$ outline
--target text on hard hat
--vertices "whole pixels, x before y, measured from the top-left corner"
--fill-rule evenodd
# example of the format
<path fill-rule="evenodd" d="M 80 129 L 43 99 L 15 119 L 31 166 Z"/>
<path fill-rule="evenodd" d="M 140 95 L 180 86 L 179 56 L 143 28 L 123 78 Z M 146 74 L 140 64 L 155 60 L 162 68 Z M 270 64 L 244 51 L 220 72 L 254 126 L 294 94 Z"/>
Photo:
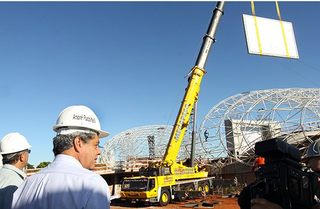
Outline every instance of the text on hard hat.
<path fill-rule="evenodd" d="M 74 114 L 73 117 L 74 120 L 82 120 L 93 123 L 96 123 L 96 118 L 89 117 L 85 115 L 78 115 Z"/>

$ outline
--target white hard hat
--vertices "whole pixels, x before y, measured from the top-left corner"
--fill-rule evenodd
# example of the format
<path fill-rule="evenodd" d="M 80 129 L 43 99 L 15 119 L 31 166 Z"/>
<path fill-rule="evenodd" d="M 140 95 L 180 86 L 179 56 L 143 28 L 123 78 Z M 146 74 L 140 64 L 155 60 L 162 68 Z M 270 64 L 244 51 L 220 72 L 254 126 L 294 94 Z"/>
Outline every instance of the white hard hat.
<path fill-rule="evenodd" d="M 58 118 L 55 126 L 53 126 L 53 130 L 61 134 L 69 134 L 76 131 L 83 131 L 87 129 L 93 130 L 99 133 L 99 138 L 103 138 L 108 136 L 110 134 L 109 133 L 101 130 L 100 123 L 97 117 L 93 111 L 89 108 L 85 106 L 79 105 L 77 106 L 71 106 L 64 109 L 60 114 Z"/>
<path fill-rule="evenodd" d="M 22 135 L 16 132 L 14 133 L 10 133 L 3 137 L 1 141 L 0 152 L 0 154 L 8 154 L 17 152 L 28 149 L 32 147 L 28 142 L 26 138 Z"/>
<path fill-rule="evenodd" d="M 301 160 L 303 161 L 301 162 L 307 162 L 309 159 L 317 157 L 320 157 L 320 139 L 319 139 L 315 141 L 310 144 L 307 150 L 307 153 L 305 158 Z"/>

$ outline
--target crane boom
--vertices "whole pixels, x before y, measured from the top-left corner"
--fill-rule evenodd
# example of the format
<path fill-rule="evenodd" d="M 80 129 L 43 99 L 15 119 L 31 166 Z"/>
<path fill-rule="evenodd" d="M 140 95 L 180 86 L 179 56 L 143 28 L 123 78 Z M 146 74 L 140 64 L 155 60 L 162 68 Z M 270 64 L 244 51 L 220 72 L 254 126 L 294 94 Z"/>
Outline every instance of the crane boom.
<path fill-rule="evenodd" d="M 215 35 L 222 16 L 224 12 L 224 9 L 225 3 L 223 0 L 222 2 L 218 2 L 215 9 L 214 9 L 212 18 L 210 23 L 206 34 L 203 39 L 204 39 L 203 43 L 198 56 L 195 66 L 198 66 L 200 68 L 205 68 L 205 65 L 211 49 L 211 47 L 215 41 Z"/>
<path fill-rule="evenodd" d="M 215 34 L 217 30 L 221 17 L 223 13 L 225 2 L 218 2 L 213 12 L 212 18 L 210 23 L 206 34 L 203 39 L 202 47 L 201 48 L 195 65 L 191 71 L 192 73 L 188 79 L 188 85 L 175 122 L 168 144 L 163 160 L 162 165 L 166 166 L 170 166 L 175 163 L 181 144 L 185 131 L 188 125 L 191 112 L 194 104 L 197 99 L 198 101 L 198 96 L 200 88 L 200 84 L 203 76 L 206 72 L 204 68 L 212 46 L 215 41 Z"/>

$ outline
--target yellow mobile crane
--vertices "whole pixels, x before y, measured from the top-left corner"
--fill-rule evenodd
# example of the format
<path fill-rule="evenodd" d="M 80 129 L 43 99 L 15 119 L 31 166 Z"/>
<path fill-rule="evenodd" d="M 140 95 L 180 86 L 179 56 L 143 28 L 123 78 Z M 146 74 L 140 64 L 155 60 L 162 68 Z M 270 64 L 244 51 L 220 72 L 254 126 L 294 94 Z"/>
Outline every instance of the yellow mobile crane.
<path fill-rule="evenodd" d="M 146 169 L 142 176 L 136 177 L 127 177 L 123 179 L 120 195 L 122 201 L 135 201 L 158 202 L 163 206 L 167 205 L 173 199 L 179 199 L 180 201 L 185 199 L 185 192 L 195 190 L 208 192 L 212 183 L 212 178 L 208 177 L 208 172 L 198 171 L 198 167 L 194 166 L 192 156 L 191 159 L 192 162 L 191 167 L 185 166 L 181 162 L 177 164 L 176 160 L 185 131 L 189 123 L 189 119 L 194 105 L 198 98 L 200 88 L 200 84 L 203 76 L 206 72 L 204 68 L 212 46 L 215 41 L 215 34 L 222 16 L 225 2 L 218 2 L 214 10 L 209 27 L 205 36 L 204 35 L 202 46 L 195 65 L 189 73 L 188 83 L 183 100 L 172 131 L 163 160 L 155 163 Z M 194 147 L 194 139 L 193 141 L 192 147 Z"/>

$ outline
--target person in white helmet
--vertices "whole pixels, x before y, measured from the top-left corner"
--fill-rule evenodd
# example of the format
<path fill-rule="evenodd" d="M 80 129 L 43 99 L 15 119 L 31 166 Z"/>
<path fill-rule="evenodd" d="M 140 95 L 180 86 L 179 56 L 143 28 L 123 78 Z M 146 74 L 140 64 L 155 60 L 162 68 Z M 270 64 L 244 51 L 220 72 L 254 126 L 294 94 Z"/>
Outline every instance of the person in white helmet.
<path fill-rule="evenodd" d="M 28 142 L 26 138 L 22 135 L 18 133 L 10 133 L 2 138 L 0 148 L 0 153 L 2 156 L 3 166 L 0 170 L 0 208 L 2 209 L 11 208 L 11 203 L 13 194 L 19 186 L 23 183 L 27 176 L 22 170 L 27 166 L 31 146 Z"/>
<path fill-rule="evenodd" d="M 320 179 L 320 139 L 318 139 L 311 143 L 307 150 L 307 152 L 306 157 L 302 159 L 302 162 L 306 164 L 309 168 L 319 176 L 319 181 Z M 255 198 L 250 202 L 254 205 L 250 208 L 252 209 L 282 209 L 282 207 L 263 198 Z M 320 187 L 320 180 L 318 184 L 318 189 L 317 193 L 314 198 L 314 204 L 312 208 L 313 209 L 319 209 L 320 207 L 320 198 L 319 200 L 320 194 L 319 195 Z"/>
<path fill-rule="evenodd" d="M 53 129 L 57 134 L 53 139 L 53 150 L 55 157 L 54 161 L 45 168 L 28 178 L 18 189 L 14 194 L 12 204 L 12 208 L 30 208 L 37 209 L 44 208 L 49 209 L 58 208 L 101 209 L 99 208 L 110 209 L 110 194 L 107 182 L 99 175 L 89 170 L 95 169 L 95 162 L 101 153 L 99 146 L 99 138 L 107 137 L 110 134 L 101 130 L 99 120 L 93 111 L 89 108 L 85 106 L 70 106 L 61 112 Z"/>

